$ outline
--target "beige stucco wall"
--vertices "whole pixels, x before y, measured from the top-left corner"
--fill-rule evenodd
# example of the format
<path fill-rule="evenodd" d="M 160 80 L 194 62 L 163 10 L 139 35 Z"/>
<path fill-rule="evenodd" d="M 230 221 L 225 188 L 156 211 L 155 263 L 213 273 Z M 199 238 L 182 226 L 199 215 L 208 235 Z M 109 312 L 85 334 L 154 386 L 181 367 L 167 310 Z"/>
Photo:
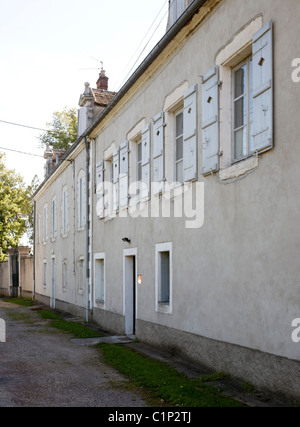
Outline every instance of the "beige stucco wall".
<path fill-rule="evenodd" d="M 298 187 L 300 154 L 298 141 L 299 127 L 298 112 L 300 85 L 291 80 L 291 62 L 298 54 L 300 3 L 296 0 L 287 0 L 288 7 L 283 7 L 281 0 L 254 0 L 248 3 L 237 0 L 223 0 L 198 27 L 199 14 L 186 27 L 142 76 L 92 134 L 91 151 L 91 263 L 92 303 L 94 288 L 93 254 L 105 253 L 105 305 L 92 305 L 94 319 L 107 330 L 124 333 L 124 249 L 136 248 L 136 272 L 143 275 L 143 283 L 136 288 L 136 303 L 137 331 L 140 339 L 146 337 L 158 344 L 159 336 L 151 337 L 151 325 L 157 325 L 158 330 L 173 331 L 174 345 L 180 345 L 180 336 L 188 347 L 188 337 L 192 336 L 192 344 L 195 353 L 195 337 L 234 345 L 236 350 L 240 347 L 271 355 L 299 361 L 299 344 L 292 341 L 292 320 L 300 317 L 298 250 L 300 238 L 298 219 L 300 204 Z M 186 229 L 186 218 L 115 218 L 111 220 L 98 219 L 96 213 L 97 196 L 94 192 L 96 163 L 104 159 L 125 140 L 130 138 L 156 115 L 183 95 L 183 90 L 198 84 L 198 176 L 205 190 L 203 227 L 196 229 Z M 201 174 L 202 157 L 201 146 L 201 77 L 215 65 L 219 54 L 245 27 L 255 20 L 263 25 L 272 18 L 274 24 L 274 149 L 260 156 L 246 174 L 224 182 L 224 171 L 204 178 Z M 54 194 L 60 202 L 62 187 L 67 184 L 69 193 L 69 233 L 67 238 L 62 237 L 60 231 L 60 203 L 58 203 L 58 231 L 56 240 L 36 245 L 36 293 L 51 297 L 51 256 L 56 258 L 56 299 L 73 307 L 85 308 L 86 296 L 78 293 L 76 278 L 78 274 L 77 259 L 85 256 L 85 230 L 78 232 L 76 228 L 76 177 L 79 170 L 85 168 L 85 150 L 72 154 L 73 162 L 59 170 L 37 196 L 37 211 L 41 216 L 45 202 L 50 209 Z M 166 314 L 156 309 L 155 288 L 155 244 L 170 242 L 172 246 L 172 310 Z M 169 120 L 166 127 L 166 178 L 171 183 L 174 176 L 171 160 L 174 156 L 171 124 Z M 62 263 L 65 258 L 68 262 L 68 281 L 66 290 L 62 290 Z M 47 259 L 47 288 L 42 287 L 43 261 Z M 122 241 L 123 236 L 131 239 L 130 245 Z M 300 389 L 299 381 L 294 387 L 295 391 Z M 248 362 L 245 355 L 242 365 Z M 129 169 L 132 160 L 129 153 Z M 294 381 L 290 371 L 290 382 Z"/>
<path fill-rule="evenodd" d="M 78 232 L 77 186 L 77 179 L 80 171 L 85 171 L 85 151 L 81 151 L 74 161 L 63 164 L 64 169 L 49 187 L 45 186 L 37 202 L 36 215 L 40 217 L 40 239 L 39 244 L 36 231 L 36 272 L 35 291 L 37 295 L 42 295 L 50 299 L 52 295 L 52 273 L 51 260 L 55 259 L 55 299 L 79 306 L 85 306 L 85 292 L 80 292 L 78 288 L 79 272 L 79 268 L 78 263 L 80 258 L 85 258 L 85 227 Z M 68 231 L 66 236 L 62 236 L 62 193 L 66 186 L 68 191 L 67 224 Z M 53 197 L 56 197 L 56 236 L 54 240 L 51 235 L 51 205 Z M 48 206 L 48 217 L 47 226 L 48 230 L 46 243 L 43 240 L 43 210 L 46 203 Z M 66 290 L 63 286 L 63 264 L 65 260 L 67 264 L 66 273 L 67 271 Z M 46 271 L 47 278 L 45 287 L 43 281 L 43 271 L 45 261 L 47 264 Z"/>
<path fill-rule="evenodd" d="M 163 110 L 167 97 L 186 81 L 189 87 L 198 83 L 199 130 L 201 126 L 201 76 L 213 67 L 218 53 L 238 33 L 255 18 L 260 17 L 264 25 L 269 19 L 274 19 L 274 121 L 275 149 L 258 158 L 258 167 L 250 174 L 230 183 L 219 183 L 219 174 L 199 179 L 205 183 L 205 224 L 200 230 L 186 230 L 184 219 L 115 219 L 110 222 L 94 219 L 93 228 L 93 252 L 106 252 L 107 309 L 123 315 L 122 278 L 123 249 L 129 247 L 120 240 L 125 234 L 131 237 L 131 247 L 138 247 L 138 271 L 143 274 L 143 283 L 137 290 L 137 317 L 153 323 L 157 323 L 177 329 L 299 360 L 299 348 L 291 339 L 291 321 L 299 315 L 299 300 L 297 288 L 298 261 L 295 255 L 300 237 L 296 225 L 300 201 L 298 196 L 297 185 L 299 175 L 297 133 L 298 125 L 297 108 L 300 89 L 291 79 L 291 61 L 297 54 L 296 42 L 298 1 L 289 1 L 289 7 L 282 11 L 282 2 L 273 0 L 246 2 L 241 8 L 239 0 L 229 0 L 221 3 L 211 15 L 152 78 L 145 82 L 138 92 L 101 132 L 97 139 L 95 150 L 96 161 L 100 161 L 111 144 L 117 145 L 126 139 L 129 131 L 143 118 L 147 124 L 158 113 Z M 173 242 L 173 311 L 171 316 L 155 312 L 154 263 L 155 243 Z M 198 162 L 202 164 L 201 149 L 198 149 Z"/>

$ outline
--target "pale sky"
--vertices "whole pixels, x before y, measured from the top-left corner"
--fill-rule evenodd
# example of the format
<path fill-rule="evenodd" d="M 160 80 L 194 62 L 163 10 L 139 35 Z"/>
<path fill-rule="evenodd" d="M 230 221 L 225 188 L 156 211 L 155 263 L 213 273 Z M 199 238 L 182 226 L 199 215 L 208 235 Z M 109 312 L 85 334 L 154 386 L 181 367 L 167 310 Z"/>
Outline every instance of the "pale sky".
<path fill-rule="evenodd" d="M 0 0 L 0 152 L 6 153 L 6 165 L 23 176 L 26 182 L 30 183 L 36 173 L 43 182 L 44 159 L 2 150 L 5 148 L 43 156 L 44 149 L 39 148 L 38 131 L 3 123 L 3 121 L 45 129 L 47 121 L 51 121 L 53 112 L 69 108 L 78 108 L 78 101 L 87 80 L 95 88 L 102 60 L 109 82 L 109 90 L 116 91 L 120 88 L 137 58 L 153 34 L 154 35 L 136 66 L 140 63 L 166 32 L 168 0 L 110 0 Z"/>

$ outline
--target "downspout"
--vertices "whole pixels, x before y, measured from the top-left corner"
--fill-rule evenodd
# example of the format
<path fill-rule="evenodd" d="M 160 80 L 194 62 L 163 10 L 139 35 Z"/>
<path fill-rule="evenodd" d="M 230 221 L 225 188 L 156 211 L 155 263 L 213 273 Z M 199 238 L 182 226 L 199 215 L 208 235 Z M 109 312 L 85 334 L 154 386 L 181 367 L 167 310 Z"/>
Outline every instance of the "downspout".
<path fill-rule="evenodd" d="M 36 252 L 35 248 L 36 242 L 36 201 L 34 201 L 33 204 L 33 292 L 32 296 L 34 300 L 35 298 L 35 275 L 36 277 L 35 270 L 35 265 L 36 267 L 35 258 Z"/>
<path fill-rule="evenodd" d="M 90 224 L 90 208 L 89 204 L 90 194 L 90 173 L 89 169 L 90 163 L 90 143 L 89 139 L 85 136 L 86 156 L 86 322 L 90 321 L 89 320 L 89 314 L 90 304 L 89 300 L 90 292 L 90 267 L 89 269 L 90 261 L 90 244 L 89 240 Z"/>

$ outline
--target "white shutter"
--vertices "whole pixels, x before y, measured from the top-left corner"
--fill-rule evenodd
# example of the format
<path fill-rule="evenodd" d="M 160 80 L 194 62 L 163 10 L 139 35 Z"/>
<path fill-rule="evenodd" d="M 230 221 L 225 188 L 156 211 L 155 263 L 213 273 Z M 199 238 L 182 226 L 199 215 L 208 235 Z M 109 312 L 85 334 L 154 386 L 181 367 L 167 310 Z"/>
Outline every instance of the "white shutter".
<path fill-rule="evenodd" d="M 120 145 L 120 168 L 119 181 L 120 201 L 120 208 L 127 208 L 128 206 L 128 141 L 127 141 Z"/>
<path fill-rule="evenodd" d="M 252 48 L 253 52 L 253 138 L 254 152 L 262 152 L 273 148 L 273 74 L 272 21 L 270 21 L 254 35 Z"/>
<path fill-rule="evenodd" d="M 195 85 L 186 92 L 184 96 L 183 128 L 184 135 L 183 136 L 183 166 L 184 182 L 189 181 L 197 179 L 197 85 Z"/>
<path fill-rule="evenodd" d="M 119 151 L 118 149 L 114 152 L 113 157 L 113 212 L 116 212 L 119 208 L 119 159 Z"/>
<path fill-rule="evenodd" d="M 96 187 L 97 201 L 96 210 L 98 218 L 103 218 L 104 216 L 104 161 L 102 161 L 96 164 Z"/>
<path fill-rule="evenodd" d="M 219 84 L 218 67 L 215 67 L 203 77 L 202 82 L 202 152 L 202 170 L 203 176 L 219 170 Z"/>
<path fill-rule="evenodd" d="M 151 127 L 149 123 L 142 131 L 142 187 L 141 196 L 142 200 L 148 200 L 150 196 L 150 178 L 151 173 L 150 168 L 150 159 L 151 137 Z"/>
<path fill-rule="evenodd" d="M 162 191 L 163 187 L 164 175 L 164 113 L 162 112 L 153 118 L 153 182 L 157 184 L 154 189 L 154 193 L 158 193 L 158 192 Z"/>
<path fill-rule="evenodd" d="M 85 190 L 86 184 L 86 180 L 84 175 L 81 175 L 78 179 L 78 228 L 82 228 L 85 227 L 86 221 L 86 205 L 85 194 L 86 194 Z"/>

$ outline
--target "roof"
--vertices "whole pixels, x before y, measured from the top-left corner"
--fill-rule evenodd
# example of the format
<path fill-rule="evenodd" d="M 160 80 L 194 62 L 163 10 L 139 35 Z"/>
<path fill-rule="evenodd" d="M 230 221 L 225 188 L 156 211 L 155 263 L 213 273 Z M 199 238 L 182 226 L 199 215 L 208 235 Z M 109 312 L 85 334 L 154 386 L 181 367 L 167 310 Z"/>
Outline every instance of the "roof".
<path fill-rule="evenodd" d="M 97 93 L 100 97 L 96 102 L 100 101 L 101 103 L 101 95 L 106 94 L 111 94 L 110 102 L 106 104 L 104 109 L 85 132 L 81 135 L 73 145 L 65 154 L 62 160 L 66 160 L 71 153 L 77 148 L 81 141 L 87 138 L 95 129 L 99 124 L 110 112 L 139 78 L 147 69 L 151 64 L 162 52 L 180 31 L 190 20 L 208 0 L 193 0 L 192 2 L 178 20 L 168 31 L 133 74 L 131 76 L 120 90 L 116 93 L 105 91 L 101 94 L 102 91 L 98 89 L 91 89 L 95 99 Z M 34 194 L 33 198 L 37 195 L 46 182 L 59 166 L 59 164 L 39 187 Z"/>
<path fill-rule="evenodd" d="M 91 89 L 96 105 L 97 104 L 105 108 L 116 94 L 116 92 L 112 92 L 98 89 Z"/>

